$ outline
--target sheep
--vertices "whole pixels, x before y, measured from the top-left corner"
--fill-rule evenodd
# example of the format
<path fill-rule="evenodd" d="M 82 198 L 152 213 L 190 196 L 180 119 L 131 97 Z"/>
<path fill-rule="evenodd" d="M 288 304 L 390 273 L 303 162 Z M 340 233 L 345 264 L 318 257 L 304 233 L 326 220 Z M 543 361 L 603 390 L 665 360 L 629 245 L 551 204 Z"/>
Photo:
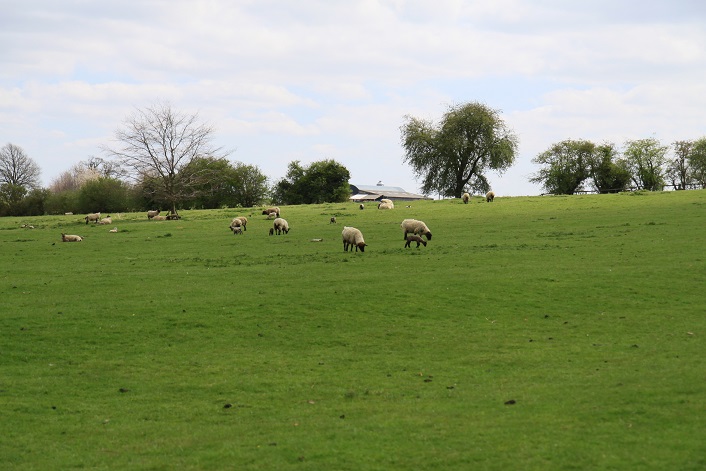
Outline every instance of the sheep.
<path fill-rule="evenodd" d="M 407 234 L 406 237 L 405 248 L 409 247 L 411 246 L 411 242 L 416 242 L 417 244 L 417 248 L 419 248 L 421 242 L 426 248 L 427 242 L 421 236 L 414 234 Z"/>
<path fill-rule="evenodd" d="M 147 211 L 147 218 L 150 219 L 151 219 L 160 214 L 161 210 L 157 209 L 159 210 L 151 210 Z"/>
<path fill-rule="evenodd" d="M 112 219 L 110 215 L 109 215 L 106 217 L 101 219 L 98 223 L 98 224 L 105 225 L 111 225 L 112 223 Z"/>
<path fill-rule="evenodd" d="M 378 209 L 383 210 L 394 209 L 394 205 L 389 203 L 381 203 L 378 205 Z"/>
<path fill-rule="evenodd" d="M 280 216 L 280 208 L 278 207 L 271 207 L 262 211 L 263 216 L 264 215 L 268 215 L 268 217 L 273 213 L 275 213 L 277 218 L 278 217 Z"/>
<path fill-rule="evenodd" d="M 269 234 L 270 236 L 274 234 L 274 228 L 270 228 L 269 230 Z"/>
<path fill-rule="evenodd" d="M 98 223 L 101 215 L 100 212 L 95 213 L 89 214 L 84 218 L 86 222 L 86 224 L 88 224 L 90 220 L 90 222 Z"/>
<path fill-rule="evenodd" d="M 62 242 L 79 242 L 83 240 L 81 236 L 75 235 L 68 235 L 63 233 L 61 234 L 62 238 Z"/>
<path fill-rule="evenodd" d="M 116 233 L 118 232 L 118 228 L 116 226 L 115 228 L 108 231 L 111 233 Z"/>
<path fill-rule="evenodd" d="M 403 240 L 407 240 L 407 234 L 410 233 L 426 236 L 427 240 L 431 240 L 432 236 L 431 232 L 424 222 L 413 219 L 406 219 L 401 222 L 401 227 L 404 232 Z"/>
<path fill-rule="evenodd" d="M 166 218 L 168 217 L 159 215 L 157 216 L 153 216 L 151 219 L 151 220 L 156 221 L 163 221 L 168 219 Z"/>
<path fill-rule="evenodd" d="M 394 205 L 392 200 L 384 198 L 380 200 L 381 203 L 385 203 L 392 204 Z"/>
<path fill-rule="evenodd" d="M 359 206 L 360 211 L 361 210 L 364 210 L 365 209 L 365 205 L 361 203 Z"/>
<path fill-rule="evenodd" d="M 283 231 L 285 235 L 286 234 L 287 234 L 289 230 L 289 226 L 287 221 L 285 219 L 281 218 L 276 218 L 273 223 L 273 229 L 279 236 Z M 269 234 L 272 235 L 272 233 Z"/>
<path fill-rule="evenodd" d="M 177 214 L 175 213 L 171 213 L 166 216 L 166 220 L 178 220 L 182 218 Z"/>
<path fill-rule="evenodd" d="M 236 227 L 242 235 L 243 230 L 247 230 L 246 223 L 247 225 L 247 218 L 243 216 L 233 218 L 230 225 L 229 229 L 233 231 L 234 235 L 236 232 Z"/>
<path fill-rule="evenodd" d="M 495 197 L 495 193 L 493 191 L 489 191 L 486 195 L 486 202 L 493 202 Z"/>
<path fill-rule="evenodd" d="M 462 196 L 462 200 L 464 204 L 468 204 L 469 200 L 470 202 L 470 198 L 471 198 L 469 193 L 465 192 Z"/>
<path fill-rule="evenodd" d="M 237 234 L 241 234 L 243 233 L 242 226 L 234 226 L 230 228 L 235 236 Z"/>
<path fill-rule="evenodd" d="M 330 219 L 330 224 L 336 224 L 337 220 L 336 222 L 336 217 L 334 216 L 333 215 Z"/>
<path fill-rule="evenodd" d="M 343 247 L 345 252 L 347 252 L 349 247 L 350 247 L 352 253 L 354 245 L 356 253 L 359 248 L 361 252 L 364 252 L 364 249 L 367 245 L 364 240 L 363 236 L 360 230 L 354 227 L 344 226 L 342 233 Z"/>

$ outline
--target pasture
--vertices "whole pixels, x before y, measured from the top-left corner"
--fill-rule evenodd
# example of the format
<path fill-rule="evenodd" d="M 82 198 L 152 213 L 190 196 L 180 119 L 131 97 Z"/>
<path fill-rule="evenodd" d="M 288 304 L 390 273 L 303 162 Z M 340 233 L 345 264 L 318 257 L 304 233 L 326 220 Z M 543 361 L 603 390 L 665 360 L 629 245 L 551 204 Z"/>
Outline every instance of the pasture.
<path fill-rule="evenodd" d="M 148 221 L 144 213 L 113 215 L 112 226 L 85 225 L 82 215 L 0 219 L 0 458 L 3 469 L 261 470 L 520 469 L 706 469 L 706 443 L 702 437 L 706 416 L 706 190 L 560 197 L 497 198 L 492 202 L 449 200 L 397 203 L 394 210 L 360 209 L 353 203 L 282 207 L 282 216 L 289 221 L 290 234 L 268 236 L 272 223 L 255 208 L 181 212 L 179 221 Z M 427 247 L 405 248 L 399 222 L 408 217 L 424 220 L 434 234 Z M 344 224 L 360 228 L 368 245 L 364 253 L 344 253 L 340 235 Z M 243 236 L 227 230 L 232 216 L 250 217 Z M 60 233 L 83 235 L 83 242 L 62 243 Z"/>

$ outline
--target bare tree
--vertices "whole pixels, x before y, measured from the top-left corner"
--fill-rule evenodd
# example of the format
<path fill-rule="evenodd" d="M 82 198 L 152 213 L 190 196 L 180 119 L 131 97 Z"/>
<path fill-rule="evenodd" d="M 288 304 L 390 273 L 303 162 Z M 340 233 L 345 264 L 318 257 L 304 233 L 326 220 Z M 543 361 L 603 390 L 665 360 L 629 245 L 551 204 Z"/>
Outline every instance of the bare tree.
<path fill-rule="evenodd" d="M 6 184 L 31 189 L 40 187 L 39 178 L 41 171 L 39 166 L 25 152 L 21 147 L 9 143 L 0 149 L 0 184 Z"/>
<path fill-rule="evenodd" d="M 225 157 L 220 148 L 212 148 L 211 143 L 214 130 L 211 126 L 199 123 L 197 114 L 185 114 L 174 111 L 169 103 L 162 103 L 139 110 L 125 120 L 122 127 L 116 131 L 117 148 L 103 148 L 109 155 L 117 159 L 133 178 L 140 182 L 154 182 L 155 199 L 171 206 L 172 213 L 176 213 L 177 203 L 195 196 L 200 176 L 188 171 L 189 164 L 197 157 Z"/>

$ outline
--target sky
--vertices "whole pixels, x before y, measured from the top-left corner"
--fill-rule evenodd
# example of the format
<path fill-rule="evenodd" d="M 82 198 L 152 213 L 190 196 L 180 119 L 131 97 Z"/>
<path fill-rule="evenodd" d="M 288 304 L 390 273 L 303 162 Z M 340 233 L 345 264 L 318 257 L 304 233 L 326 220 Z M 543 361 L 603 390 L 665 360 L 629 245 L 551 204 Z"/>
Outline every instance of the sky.
<path fill-rule="evenodd" d="M 499 111 L 507 127 L 517 135 L 519 143 L 515 165 L 503 174 L 486 174 L 497 196 L 538 195 L 543 189 L 527 180 L 539 169 L 531 160 L 553 144 L 570 138 L 622 144 L 631 139 L 656 138 L 664 144 L 706 136 L 706 3 L 701 0 L 593 0 L 587 3 L 559 0 L 164 0 L 0 0 L 0 145 L 11 143 L 20 147 L 41 167 L 45 187 L 75 164 L 93 157 L 108 158 L 101 149 L 115 144 L 115 132 L 134 111 L 163 102 L 214 127 L 213 144 L 230 152 L 228 159 L 256 166 L 274 183 L 285 175 L 288 163 L 297 160 L 304 164 L 332 158 L 350 170 L 352 184 L 397 186 L 416 193 L 421 184 L 404 160 L 400 129 L 407 115 L 438 123 L 450 106 L 477 101 Z"/>

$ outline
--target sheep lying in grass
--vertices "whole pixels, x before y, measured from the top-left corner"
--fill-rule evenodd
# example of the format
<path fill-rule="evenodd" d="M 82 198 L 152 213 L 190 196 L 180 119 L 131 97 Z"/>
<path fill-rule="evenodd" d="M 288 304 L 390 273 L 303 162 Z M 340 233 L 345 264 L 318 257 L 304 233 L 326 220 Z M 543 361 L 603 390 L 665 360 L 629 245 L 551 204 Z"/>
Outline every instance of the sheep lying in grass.
<path fill-rule="evenodd" d="M 262 215 L 267 215 L 269 218 L 274 213 L 275 217 L 279 217 L 280 215 L 280 208 L 278 207 L 271 207 L 262 211 Z"/>
<path fill-rule="evenodd" d="M 150 219 L 151 219 L 160 214 L 161 210 L 149 210 L 147 213 L 147 218 Z"/>
<path fill-rule="evenodd" d="M 167 220 L 167 217 L 165 216 L 158 215 L 153 217 L 152 216 L 151 220 L 156 221 L 163 221 Z"/>
<path fill-rule="evenodd" d="M 431 232 L 424 222 L 419 220 L 411 219 L 406 219 L 400 224 L 404 232 L 403 239 L 406 240 L 408 232 L 409 233 L 426 236 L 427 240 L 431 240 L 432 236 Z"/>
<path fill-rule="evenodd" d="M 81 236 L 75 235 L 68 235 L 63 233 L 61 234 L 62 238 L 62 242 L 79 242 L 83 240 Z"/>
<path fill-rule="evenodd" d="M 118 228 L 116 226 L 115 228 L 108 231 L 111 233 L 116 233 L 118 232 Z"/>
<path fill-rule="evenodd" d="M 419 248 L 420 244 L 422 244 L 426 247 L 427 243 L 421 236 L 414 234 L 407 234 L 406 237 L 405 248 L 409 247 L 411 246 L 411 242 L 416 242 L 417 244 L 417 248 Z"/>
<path fill-rule="evenodd" d="M 289 230 L 289 226 L 287 221 L 285 219 L 281 218 L 276 218 L 273 223 L 273 230 L 278 236 L 282 233 L 287 234 Z M 269 234 L 272 235 L 273 231 Z"/>
<path fill-rule="evenodd" d="M 467 205 L 470 200 L 470 194 L 466 192 L 467 193 L 463 193 L 462 198 L 463 203 Z"/>
<path fill-rule="evenodd" d="M 345 226 L 342 232 L 343 248 L 347 253 L 349 246 L 352 253 L 354 245 L 356 253 L 359 248 L 361 252 L 364 252 L 364 249 L 367 245 L 364 240 L 363 236 L 360 230 L 353 227 Z"/>
<path fill-rule="evenodd" d="M 495 197 L 495 193 L 493 191 L 489 191 L 486 195 L 486 202 L 493 202 Z"/>
<path fill-rule="evenodd" d="M 378 209 L 381 210 L 389 210 L 394 209 L 394 204 L 388 203 L 381 203 L 378 205 Z"/>
<path fill-rule="evenodd" d="M 101 217 L 100 211 L 96 213 L 89 214 L 84 218 L 86 222 L 87 225 L 90 222 L 98 223 Z"/>
<path fill-rule="evenodd" d="M 98 224 L 105 225 L 111 225 L 112 223 L 112 219 L 110 215 L 109 215 L 106 217 L 101 219 L 98 223 Z"/>

